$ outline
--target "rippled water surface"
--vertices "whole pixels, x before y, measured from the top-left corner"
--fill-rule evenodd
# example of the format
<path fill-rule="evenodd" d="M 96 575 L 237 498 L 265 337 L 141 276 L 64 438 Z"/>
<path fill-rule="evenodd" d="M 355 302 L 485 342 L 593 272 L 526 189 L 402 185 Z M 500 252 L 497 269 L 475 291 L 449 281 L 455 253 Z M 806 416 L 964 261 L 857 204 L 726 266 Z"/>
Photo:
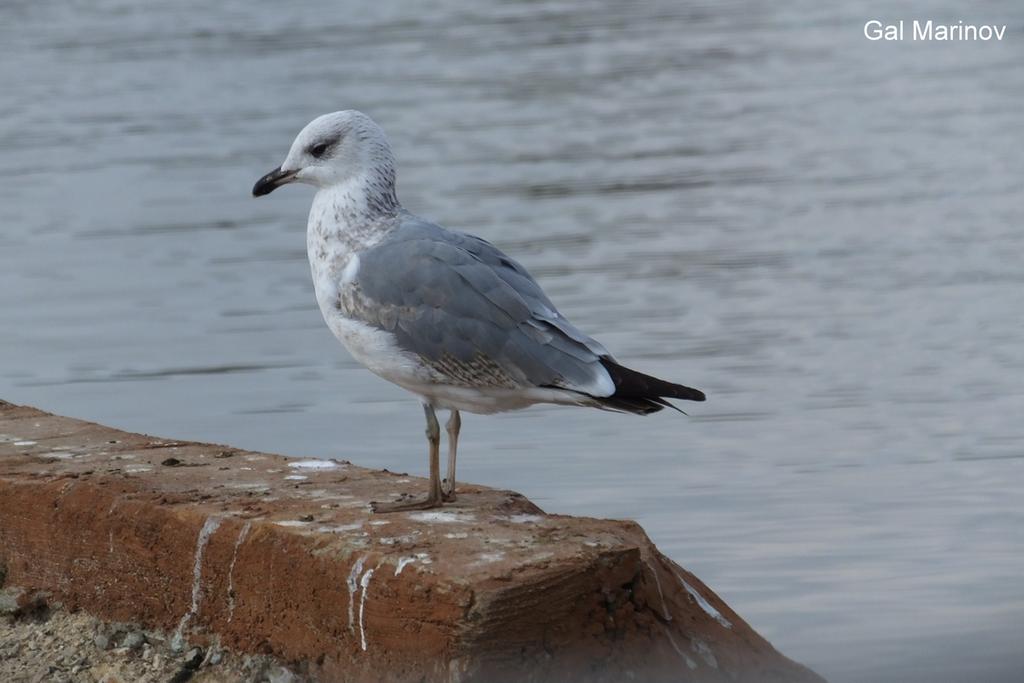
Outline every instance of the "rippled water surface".
<path fill-rule="evenodd" d="M 340 108 L 362 108 L 389 130 L 400 162 L 400 196 L 411 210 L 497 242 L 529 267 L 567 315 L 631 365 L 707 390 L 709 402 L 645 419 L 563 407 L 465 419 L 461 474 L 468 480 L 520 490 L 551 512 L 637 518 L 666 553 L 698 574 L 781 650 L 836 681 L 1013 680 L 1024 668 L 1024 200 L 1024 5 L 989 1 L 967 16 L 952 3 L 877 3 L 651 2 L 487 2 L 439 0 L 395 8 L 387 3 L 171 2 L 8 0 L 0 12 L 0 397 L 130 429 L 424 473 L 421 412 L 413 398 L 358 367 L 328 334 L 315 304 L 303 245 L 310 188 L 289 187 L 257 202 L 248 196 L 254 179 L 280 162 L 295 133 L 314 115 Z M 1000 44 L 869 43 L 860 28 L 873 17 L 1009 23 Z"/>

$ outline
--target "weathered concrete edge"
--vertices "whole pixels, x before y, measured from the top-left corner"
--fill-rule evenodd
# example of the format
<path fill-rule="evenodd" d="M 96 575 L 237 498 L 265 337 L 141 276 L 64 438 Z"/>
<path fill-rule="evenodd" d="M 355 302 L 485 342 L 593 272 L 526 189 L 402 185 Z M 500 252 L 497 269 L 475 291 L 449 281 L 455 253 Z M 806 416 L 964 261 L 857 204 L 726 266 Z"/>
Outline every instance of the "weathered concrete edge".
<path fill-rule="evenodd" d="M 0 561 L 7 560 L 8 582 L 54 591 L 69 605 L 105 618 L 190 634 L 200 640 L 214 638 L 231 650 L 270 653 L 299 664 L 310 674 L 323 680 L 378 680 L 384 670 L 391 680 L 500 680 L 509 672 L 543 672 L 529 679 L 570 681 L 589 670 L 588 680 L 607 680 L 601 672 L 636 671 L 646 680 L 725 680 L 740 671 L 756 680 L 821 680 L 780 655 L 696 578 L 660 554 L 635 523 L 592 520 L 624 538 L 621 547 L 593 552 L 573 569 L 528 570 L 525 575 L 467 585 L 454 578 L 402 571 L 382 553 L 356 551 L 342 554 L 313 538 L 273 524 L 227 516 L 200 503 L 163 507 L 147 493 L 68 477 L 39 476 L 28 481 L 0 476 Z M 368 626 L 383 637 L 376 643 L 366 643 Z M 350 605 L 348 624 L 333 607 Z M 375 610 L 366 610 L 366 592 L 373 591 Z"/>
<path fill-rule="evenodd" d="M 299 664 L 312 673 L 342 668 L 350 680 L 373 680 L 403 660 L 404 651 L 441 662 L 455 645 L 454 633 L 445 631 L 446 620 L 438 618 L 441 610 L 461 613 L 469 592 L 450 594 L 449 587 L 430 574 L 415 578 L 419 596 L 437 588 L 430 605 L 409 595 L 400 621 L 429 614 L 416 638 L 396 641 L 386 651 L 376 643 L 362 650 L 367 628 L 365 605 L 368 588 L 382 598 L 400 591 L 399 585 L 412 583 L 412 571 L 395 577 L 396 566 L 383 567 L 371 553 L 349 558 L 319 553 L 316 541 L 271 524 L 218 516 L 215 511 L 178 507 L 169 509 L 121 496 L 94 485 L 67 480 L 16 483 L 0 478 L 0 560 L 6 565 L 7 583 L 52 592 L 70 609 L 83 609 L 106 620 L 134 623 L 175 634 L 178 639 L 204 644 L 214 639 L 230 650 L 274 655 Z M 346 625 L 344 615 L 333 614 L 347 604 L 353 605 L 353 621 Z M 374 584 L 364 578 L 371 567 L 378 571 Z M 319 622 L 324 628 L 308 628 Z"/>

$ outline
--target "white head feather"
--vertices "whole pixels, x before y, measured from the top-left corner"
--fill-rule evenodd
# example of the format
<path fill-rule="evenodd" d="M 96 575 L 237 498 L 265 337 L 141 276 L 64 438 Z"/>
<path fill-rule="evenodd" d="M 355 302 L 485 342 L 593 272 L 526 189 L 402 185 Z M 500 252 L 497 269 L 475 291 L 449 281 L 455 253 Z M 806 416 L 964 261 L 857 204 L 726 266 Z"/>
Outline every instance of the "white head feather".
<path fill-rule="evenodd" d="M 390 145 L 382 129 L 367 115 L 355 110 L 346 110 L 323 115 L 313 120 L 300 131 L 281 166 L 259 180 L 252 192 L 258 196 L 269 193 L 281 185 L 292 182 L 299 182 L 312 185 L 319 189 L 346 188 L 358 194 L 364 194 L 367 205 L 382 210 L 394 210 L 399 206 L 395 193 L 395 161 Z"/>

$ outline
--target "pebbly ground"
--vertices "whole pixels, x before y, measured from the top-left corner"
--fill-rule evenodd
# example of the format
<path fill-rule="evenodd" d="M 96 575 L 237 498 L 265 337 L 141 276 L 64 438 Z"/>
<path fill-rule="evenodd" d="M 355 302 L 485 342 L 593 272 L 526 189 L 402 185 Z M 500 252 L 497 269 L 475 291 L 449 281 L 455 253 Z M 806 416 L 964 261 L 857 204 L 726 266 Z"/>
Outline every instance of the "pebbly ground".
<path fill-rule="evenodd" d="M 205 649 L 187 646 L 180 651 L 173 650 L 167 634 L 141 630 L 130 625 L 106 623 L 81 612 L 70 613 L 59 606 L 48 605 L 42 597 L 27 598 L 15 589 L 0 591 L 0 681 L 7 683 L 212 683 L 300 683 L 306 680 L 269 657 L 236 655 L 213 646 Z"/>

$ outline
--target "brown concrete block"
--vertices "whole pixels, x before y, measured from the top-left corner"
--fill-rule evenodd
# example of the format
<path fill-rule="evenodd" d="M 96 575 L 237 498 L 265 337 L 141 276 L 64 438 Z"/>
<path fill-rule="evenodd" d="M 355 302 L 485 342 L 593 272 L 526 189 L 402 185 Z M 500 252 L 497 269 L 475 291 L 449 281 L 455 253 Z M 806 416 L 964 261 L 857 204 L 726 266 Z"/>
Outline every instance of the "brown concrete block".
<path fill-rule="evenodd" d="M 457 503 L 437 511 L 372 515 L 367 502 L 424 489 L 423 480 L 334 461 L 306 461 L 212 445 L 152 438 L 0 402 L 0 561 L 8 585 L 47 591 L 70 608 L 177 634 L 183 643 L 218 641 L 234 651 L 273 654 L 322 681 L 821 681 L 815 674 L 779 654 L 697 578 L 659 553 L 637 523 L 547 515 L 517 493 L 463 485 Z"/>

